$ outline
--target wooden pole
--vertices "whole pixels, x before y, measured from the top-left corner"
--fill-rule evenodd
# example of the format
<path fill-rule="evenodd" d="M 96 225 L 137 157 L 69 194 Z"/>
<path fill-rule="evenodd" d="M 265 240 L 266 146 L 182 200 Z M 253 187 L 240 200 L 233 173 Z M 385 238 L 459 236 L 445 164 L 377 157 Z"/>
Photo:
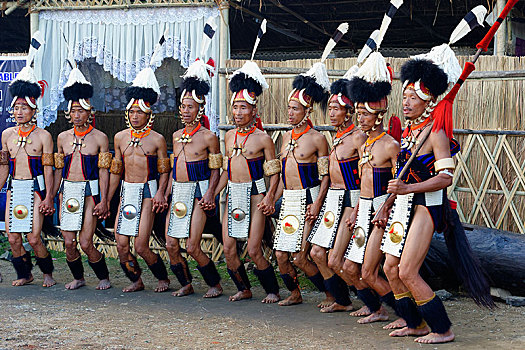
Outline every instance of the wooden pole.
<path fill-rule="evenodd" d="M 31 12 L 30 15 L 30 31 L 31 37 L 39 28 L 39 13 L 37 12 Z"/>
<path fill-rule="evenodd" d="M 221 17 L 220 20 L 220 42 L 219 65 L 219 69 L 225 69 L 226 65 L 226 61 L 229 57 L 230 52 L 229 47 L 229 10 L 230 6 L 228 0 L 221 0 L 219 3 L 219 9 Z M 227 111 L 227 82 L 226 75 L 220 73 L 219 78 L 219 114 L 220 124 L 226 124 L 228 120 Z M 224 144 L 226 130 L 220 130 L 219 133 L 221 153 L 225 154 L 226 150 Z M 225 190 L 220 198 L 220 217 L 222 218 L 225 207 L 226 198 L 225 194 Z"/>
<path fill-rule="evenodd" d="M 505 30 L 500 30 L 496 32 L 494 43 L 494 55 L 499 56 L 504 56 L 505 54 L 505 41 L 506 43 L 505 36 Z M 497 12 L 501 12 L 506 4 L 506 0 L 497 0 Z M 503 23 L 500 25 L 504 28 L 506 28 L 506 20 L 503 20 Z"/>

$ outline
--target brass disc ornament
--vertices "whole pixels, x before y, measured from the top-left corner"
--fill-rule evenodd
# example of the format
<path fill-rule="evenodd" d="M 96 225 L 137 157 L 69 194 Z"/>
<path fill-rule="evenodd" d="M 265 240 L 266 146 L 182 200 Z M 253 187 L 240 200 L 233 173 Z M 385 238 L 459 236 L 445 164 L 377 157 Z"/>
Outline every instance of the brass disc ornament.
<path fill-rule="evenodd" d="M 397 244 L 398 244 L 402 241 L 403 237 L 404 228 L 402 224 L 399 222 L 394 222 L 390 227 L 389 231 L 388 232 L 389 237 L 392 243 Z"/>
<path fill-rule="evenodd" d="M 77 212 L 80 208 L 80 204 L 78 200 L 74 198 L 71 198 L 66 201 L 66 208 L 68 212 L 73 213 Z"/>
<path fill-rule="evenodd" d="M 28 214 L 28 210 L 26 206 L 22 205 L 18 205 L 14 207 L 13 211 L 14 217 L 21 220 L 26 218 Z"/>
<path fill-rule="evenodd" d="M 293 215 L 288 215 L 283 219 L 281 224 L 282 228 L 283 231 L 287 234 L 293 234 L 299 229 L 300 223 L 297 217 Z"/>
<path fill-rule="evenodd" d="M 331 228 L 334 225 L 335 221 L 335 214 L 332 212 L 330 211 L 326 211 L 323 217 L 323 223 L 327 228 Z"/>
<path fill-rule="evenodd" d="M 176 202 L 173 207 L 173 211 L 175 216 L 178 218 L 182 218 L 186 216 L 187 212 L 187 206 L 182 202 Z"/>

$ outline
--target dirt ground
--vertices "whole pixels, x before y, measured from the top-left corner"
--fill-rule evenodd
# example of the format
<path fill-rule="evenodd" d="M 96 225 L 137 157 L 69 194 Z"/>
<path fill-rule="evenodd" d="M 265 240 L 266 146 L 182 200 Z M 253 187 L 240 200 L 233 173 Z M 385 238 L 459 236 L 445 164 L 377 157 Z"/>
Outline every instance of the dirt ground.
<path fill-rule="evenodd" d="M 230 303 L 225 295 L 215 300 L 206 300 L 201 297 L 206 288 L 202 280 L 194 271 L 194 283 L 196 294 L 182 298 L 173 297 L 168 293 L 153 293 L 154 280 L 149 271 L 144 272 L 145 291 L 125 295 L 120 289 L 128 284 L 117 264 L 109 264 L 114 288 L 106 291 L 95 291 L 95 274 L 86 266 L 87 286 L 75 291 L 67 291 L 63 284 L 71 279 L 64 262 L 55 261 L 57 286 L 48 289 L 41 287 L 42 276 L 38 269 L 34 270 L 35 280 L 31 285 L 11 288 L 10 281 L 16 277 L 9 262 L 0 259 L 0 271 L 5 279 L 0 285 L 0 349 L 251 349 L 421 349 L 525 349 L 525 308 L 514 308 L 498 302 L 498 310 L 490 311 L 479 308 L 466 297 L 445 301 L 457 340 L 447 345 L 420 345 L 413 342 L 413 338 L 390 338 L 387 331 L 380 329 L 384 323 L 360 325 L 346 313 L 321 314 L 315 306 L 322 294 L 315 292 L 305 292 L 305 302 L 301 305 L 288 307 L 260 304 L 264 291 L 259 287 L 254 288 L 253 300 Z M 234 292 L 234 285 L 229 281 L 222 281 L 227 295 Z M 172 278 L 173 288 L 177 287 L 176 279 Z M 361 306 L 360 301 L 355 301 L 354 306 Z M 288 291 L 281 290 L 285 297 Z"/>

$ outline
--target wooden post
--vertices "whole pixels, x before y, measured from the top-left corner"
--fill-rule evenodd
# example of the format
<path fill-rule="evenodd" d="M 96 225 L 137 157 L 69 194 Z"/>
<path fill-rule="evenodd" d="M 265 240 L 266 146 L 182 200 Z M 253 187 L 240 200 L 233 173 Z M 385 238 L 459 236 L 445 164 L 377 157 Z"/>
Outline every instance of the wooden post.
<path fill-rule="evenodd" d="M 229 2 L 226 0 L 222 0 L 219 2 L 220 20 L 220 42 L 219 65 L 219 69 L 226 68 L 226 61 L 229 57 L 230 52 L 229 47 Z M 219 74 L 219 112 L 220 124 L 226 124 L 228 120 L 227 113 L 227 79 L 225 74 Z M 220 216 L 222 219 L 225 206 L 226 199 L 225 195 L 225 191 L 223 191 L 220 201 Z M 220 130 L 220 142 L 221 152 L 225 154 L 224 140 L 226 131 L 224 130 Z"/>
<path fill-rule="evenodd" d="M 506 32 L 506 18 L 500 26 L 504 29 L 502 30 L 498 30 L 496 33 L 494 40 L 494 55 L 499 56 L 504 56 L 505 54 L 505 48 L 506 38 L 505 40 Z M 500 13 L 503 9 L 507 1 L 503 0 L 497 0 L 497 13 Z"/>
<path fill-rule="evenodd" d="M 31 12 L 30 15 L 30 31 L 31 37 L 39 28 L 39 13 L 37 12 Z"/>

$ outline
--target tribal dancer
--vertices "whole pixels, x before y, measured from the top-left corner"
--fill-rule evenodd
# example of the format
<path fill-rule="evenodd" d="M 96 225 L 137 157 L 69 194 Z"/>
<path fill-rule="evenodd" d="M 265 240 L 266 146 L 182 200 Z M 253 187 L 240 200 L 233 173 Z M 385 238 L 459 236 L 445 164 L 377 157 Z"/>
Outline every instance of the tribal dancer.
<path fill-rule="evenodd" d="M 343 269 L 350 278 L 357 291 L 357 295 L 366 306 L 363 310 L 352 313 L 353 316 L 369 315 L 358 320 L 358 323 L 368 323 L 388 320 L 388 314 L 380 302 L 384 302 L 394 308 L 394 296 L 387 281 L 377 275 L 383 256 L 380 247 L 384 229 L 376 226 L 371 222 L 374 212 L 379 209 L 387 196 L 388 181 L 392 179 L 400 144 L 383 129 L 383 119 L 388 107 L 388 96 L 391 91 L 391 74 L 383 57 L 379 52 L 374 52 L 360 68 L 356 74 L 349 82 L 350 97 L 356 105 L 360 129 L 367 134 L 368 138 L 359 151 L 360 158 L 359 169 L 361 183 L 360 188 L 360 197 L 356 208 L 351 217 L 347 222 L 352 236 L 345 255 Z M 399 119 L 392 115 L 391 123 L 396 120 L 396 126 L 400 133 Z"/>
<path fill-rule="evenodd" d="M 36 126 L 37 99 L 41 96 L 43 90 L 37 81 L 31 65 L 35 54 L 42 41 L 37 31 L 33 38 L 25 66 L 9 86 L 9 91 L 13 98 L 10 111 L 17 125 L 6 129 L 2 133 L 2 150 L 0 154 L 0 189 L 8 180 L 8 189 L 6 199 L 6 217 L 8 221 L 6 229 L 13 256 L 12 262 L 18 277 L 12 282 L 12 286 L 21 286 L 33 281 L 31 255 L 23 248 L 22 233 L 26 233 L 28 241 L 36 254 L 36 263 L 40 268 L 44 276 L 43 287 L 50 287 L 56 284 L 52 274 L 54 268 L 51 255 L 45 246 L 41 237 L 41 232 L 45 215 L 50 215 L 54 214 L 53 195 L 53 142 L 50 133 Z"/>
<path fill-rule="evenodd" d="M 108 138 L 104 133 L 96 129 L 91 125 L 95 112 L 91 106 L 90 99 L 93 95 L 93 87 L 76 66 L 71 72 L 63 92 L 65 99 L 69 101 L 65 117 L 73 124 L 73 128 L 63 132 L 57 137 L 57 147 L 58 151 L 55 155 L 55 194 L 59 189 L 60 211 L 60 224 L 61 232 L 64 238 L 66 251 L 66 260 L 73 276 L 73 281 L 64 285 L 68 289 L 76 289 L 85 285 L 84 270 L 80 253 L 77 247 L 77 241 L 88 258 L 88 262 L 99 280 L 96 289 L 104 290 L 110 288 L 109 273 L 103 254 L 96 249 L 93 243 L 93 238 L 97 223 L 97 219 L 106 219 L 109 215 L 107 196 L 111 161 Z"/>
<path fill-rule="evenodd" d="M 329 83 L 324 64 L 316 63 L 309 72 L 297 76 L 294 81 L 292 91 L 289 96 L 288 109 L 288 121 L 293 127 L 292 131 L 284 133 L 281 151 L 282 169 L 282 185 L 284 189 L 279 221 L 277 226 L 274 247 L 277 260 L 284 284 L 291 293 L 289 297 L 278 303 L 283 306 L 298 304 L 302 302 L 295 266 L 304 271 L 306 275 L 319 290 L 327 294 L 327 298 L 321 305 L 330 305 L 333 301 L 332 296 L 327 292 L 323 282 L 323 278 L 316 265 L 308 259 L 310 244 L 306 239 L 321 208 L 329 185 L 328 168 L 328 144 L 326 138 L 320 133 L 314 129 L 309 117 L 313 109 L 314 102 L 326 105 Z M 315 78 L 322 78 L 320 82 Z M 290 255 L 293 259 L 291 264 Z"/>
<path fill-rule="evenodd" d="M 129 101 L 126 110 L 126 122 L 129 128 L 117 133 L 114 138 L 115 153 L 110 170 L 110 183 L 108 200 L 111 199 L 117 188 L 122 175 L 123 179 L 121 184 L 120 203 L 115 224 L 115 235 L 120 262 L 125 275 L 132 281 L 131 285 L 123 289 L 123 293 L 144 290 L 144 285 L 141 278 L 141 270 L 135 257 L 130 250 L 130 237 L 135 237 L 134 249 L 145 261 L 158 282 L 155 292 L 163 292 L 167 290 L 170 282 L 168 277 L 166 268 L 160 256 L 151 251 L 149 243 L 155 214 L 165 210 L 168 206 L 165 195 L 170 170 L 170 161 L 167 155 L 167 147 L 164 137 L 151 129 L 154 119 L 151 107 L 157 100 L 160 93 L 160 89 L 152 69 L 148 67 L 139 72 L 132 84 L 126 91 L 126 97 Z"/>
<path fill-rule="evenodd" d="M 227 132 L 225 136 L 226 157 L 224 161 L 223 183 L 228 181 L 228 206 L 223 215 L 223 236 L 224 252 L 229 273 L 239 292 L 229 298 L 231 302 L 252 297 L 250 283 L 244 266 L 240 261 L 237 250 L 237 239 L 248 239 L 248 254 L 255 264 L 254 274 L 257 276 L 267 295 L 261 302 L 272 303 L 279 301 L 279 288 L 273 267 L 263 256 L 262 247 L 262 240 L 265 227 L 266 216 L 275 212 L 274 199 L 278 184 L 281 168 L 279 160 L 275 158 L 275 150 L 273 140 L 262 129 L 257 113 L 257 98 L 268 86 L 258 66 L 252 61 L 248 61 L 232 75 L 229 86 L 233 93 L 232 100 L 233 119 L 236 128 Z M 266 174 L 270 179 L 270 186 L 267 191 L 264 178 Z"/>
<path fill-rule="evenodd" d="M 337 81 L 332 85 L 328 108 L 331 124 L 337 130 L 329 157 L 330 163 L 329 168 L 330 186 L 320 213 L 308 239 L 313 244 L 310 254 L 323 276 L 325 286 L 336 301 L 332 304 L 322 308 L 320 312 L 352 311 L 353 307 L 349 297 L 348 286 L 351 282 L 343 270 L 344 254 L 350 239 L 350 235 L 347 225 L 339 223 L 349 218 L 358 200 L 360 183 L 358 169 L 359 156 L 358 151 L 366 139 L 366 135 L 354 126 L 352 118 L 355 111 L 353 102 L 350 100 L 347 85 L 347 79 Z"/>
<path fill-rule="evenodd" d="M 206 64 L 201 60 L 197 60 L 188 69 L 183 78 L 180 111 L 181 120 L 186 127 L 173 133 L 172 176 L 172 201 L 166 223 L 166 245 L 170 259 L 172 270 L 182 287 L 172 295 L 176 296 L 183 296 L 193 293 L 192 278 L 186 259 L 181 255 L 179 239 L 186 239 L 186 249 L 188 254 L 193 257 L 198 264 L 197 268 L 202 275 L 209 288 L 204 297 L 211 298 L 220 296 L 223 292 L 220 282 L 220 277 L 214 263 L 201 249 L 201 240 L 208 213 L 214 215 L 215 206 L 215 192 L 219 178 L 219 170 L 222 166 L 223 161 L 217 136 L 202 125 L 207 117 L 204 114 L 205 96 L 209 91 L 209 77 Z"/>
<path fill-rule="evenodd" d="M 385 272 L 395 295 L 397 312 L 406 320 L 407 327 L 391 332 L 391 336 L 417 335 L 415 341 L 421 343 L 440 343 L 453 341 L 455 336 L 443 304 L 418 273 L 428 251 L 434 231 L 444 232 L 449 252 L 460 277 L 477 302 L 490 306 L 491 300 L 488 294 L 488 287 L 479 266 L 473 258 L 467 239 L 456 213 L 447 197 L 446 189 L 452 182 L 455 165 L 452 156 L 458 152 L 460 146 L 452 137 L 452 102 L 462 81 L 460 77 L 461 69 L 453 51 L 446 43 L 433 49 L 430 53 L 413 58 L 403 65 L 400 73 L 403 84 L 403 112 L 408 124 L 403 134 L 403 140 L 398 158 L 398 170 L 404 166 L 424 135 L 430 132 L 428 139 L 422 146 L 402 179 L 390 180 L 387 192 L 397 195 L 382 242 L 382 250 L 386 253 Z M 438 104 L 438 98 L 456 81 L 458 82 Z"/>

